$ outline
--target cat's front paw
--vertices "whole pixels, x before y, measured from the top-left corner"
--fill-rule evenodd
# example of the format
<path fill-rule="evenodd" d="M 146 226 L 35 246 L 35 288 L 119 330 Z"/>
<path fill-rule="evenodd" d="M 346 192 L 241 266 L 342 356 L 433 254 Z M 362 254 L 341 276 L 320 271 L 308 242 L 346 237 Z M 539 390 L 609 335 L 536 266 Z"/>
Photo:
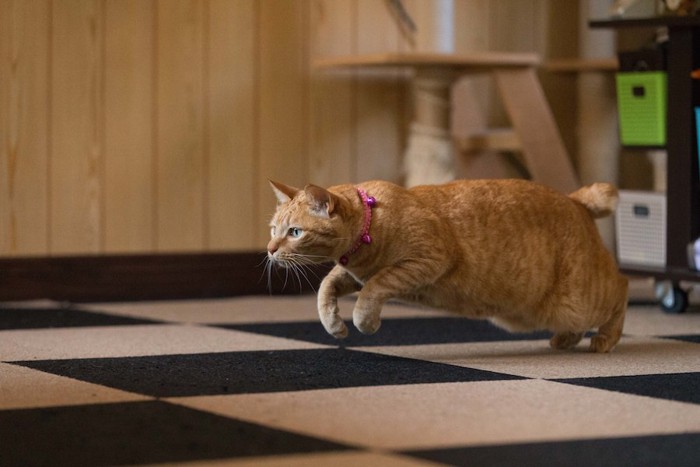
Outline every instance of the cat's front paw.
<path fill-rule="evenodd" d="M 337 339 L 345 339 L 348 335 L 348 327 L 344 324 L 342 320 L 339 320 L 339 324 L 330 329 L 326 328 L 327 332 Z"/>
<path fill-rule="evenodd" d="M 322 324 L 327 332 L 331 335 L 337 339 L 345 339 L 348 335 L 348 331 L 347 327 L 343 321 L 338 315 L 337 313 L 331 313 L 327 314 L 321 314 L 320 316 Z"/>
<path fill-rule="evenodd" d="M 356 328 L 361 332 L 366 335 L 371 335 L 377 332 L 381 325 L 381 321 L 378 315 L 354 313 L 353 318 L 353 322 Z"/>

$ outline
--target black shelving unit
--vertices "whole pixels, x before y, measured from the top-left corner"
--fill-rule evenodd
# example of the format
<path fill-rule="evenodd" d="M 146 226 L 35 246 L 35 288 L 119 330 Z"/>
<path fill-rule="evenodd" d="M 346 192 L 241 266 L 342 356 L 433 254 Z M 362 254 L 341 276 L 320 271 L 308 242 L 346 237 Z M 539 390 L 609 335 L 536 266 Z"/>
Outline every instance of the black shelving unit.
<path fill-rule="evenodd" d="M 691 79 L 691 72 L 700 68 L 700 17 L 696 16 L 681 17 L 664 17 L 596 20 L 588 22 L 591 28 L 652 28 L 667 27 L 669 36 L 668 49 L 668 64 L 667 141 L 666 148 L 668 156 L 667 185 L 667 260 L 665 268 L 658 268 L 621 265 L 623 273 L 652 276 L 659 280 L 670 280 L 673 284 L 673 300 L 681 303 L 662 303 L 662 307 L 667 311 L 683 312 L 687 304 L 687 294 L 678 287 L 680 280 L 700 282 L 700 272 L 689 269 L 687 246 L 700 236 L 700 178 L 698 164 L 698 150 L 694 108 L 700 106 L 700 80 Z"/>

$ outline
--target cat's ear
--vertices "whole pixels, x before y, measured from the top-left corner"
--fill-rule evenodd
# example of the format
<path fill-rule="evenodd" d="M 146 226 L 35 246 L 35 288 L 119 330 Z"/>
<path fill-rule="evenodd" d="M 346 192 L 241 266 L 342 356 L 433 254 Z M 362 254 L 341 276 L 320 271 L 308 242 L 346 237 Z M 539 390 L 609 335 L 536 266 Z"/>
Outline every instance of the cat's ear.
<path fill-rule="evenodd" d="M 270 180 L 268 180 L 273 191 L 279 203 L 285 203 L 289 201 L 296 196 L 296 195 L 300 190 L 296 188 L 289 186 L 285 185 L 281 183 Z"/>
<path fill-rule="evenodd" d="M 325 189 L 309 183 L 304 189 L 305 192 L 312 205 L 313 211 L 325 217 L 329 217 L 334 211 L 337 205 L 337 201 L 334 195 Z"/>

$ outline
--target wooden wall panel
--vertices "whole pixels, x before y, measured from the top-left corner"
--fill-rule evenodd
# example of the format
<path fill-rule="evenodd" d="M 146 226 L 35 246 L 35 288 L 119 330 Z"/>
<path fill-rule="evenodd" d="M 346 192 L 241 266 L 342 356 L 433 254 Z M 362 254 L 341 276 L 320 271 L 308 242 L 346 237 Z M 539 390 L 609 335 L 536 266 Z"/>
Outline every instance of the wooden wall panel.
<path fill-rule="evenodd" d="M 355 163 L 356 135 L 354 124 L 355 112 L 354 102 L 356 86 L 356 75 L 355 71 L 317 72 L 310 68 L 310 107 L 309 138 L 311 143 L 310 154 L 309 181 L 322 186 L 328 186 L 357 180 Z M 311 39 L 309 43 L 311 57 L 316 58 L 354 54 L 356 47 L 357 13 L 357 4 L 355 0 L 313 0 L 311 7 Z"/>
<path fill-rule="evenodd" d="M 400 72 L 364 70 L 359 72 L 356 99 L 357 108 L 355 126 L 357 132 L 356 175 L 358 180 L 381 179 L 398 182 L 401 177 L 401 167 L 402 153 L 405 148 L 404 112 L 410 111 L 408 98 L 400 81 Z M 399 31 L 385 3 L 372 0 L 358 0 L 357 28 L 358 29 L 356 53 L 362 54 L 399 51 L 401 47 Z"/>
<path fill-rule="evenodd" d="M 82 0 L 66 0 L 54 5 L 52 23 L 50 133 L 51 160 L 49 164 L 50 174 L 50 251 L 57 254 L 98 253 L 102 248 L 102 225 L 103 121 L 103 84 L 102 65 L 103 39 L 102 3 Z"/>
<path fill-rule="evenodd" d="M 250 249 L 255 247 L 257 215 L 255 197 L 258 181 L 254 175 L 256 165 L 255 152 L 256 46 L 257 19 L 254 0 L 212 0 L 210 4 L 208 44 L 207 135 L 209 157 L 208 174 L 208 200 L 209 232 L 208 245 L 209 249 Z"/>
<path fill-rule="evenodd" d="M 455 51 L 459 53 L 488 50 L 489 49 L 490 27 L 490 22 L 484 20 L 485 16 L 485 12 L 489 12 L 489 5 L 493 3 L 493 0 L 463 0 L 454 2 L 455 26 L 454 30 L 455 36 Z"/>
<path fill-rule="evenodd" d="M 11 255 L 30 255 L 46 253 L 48 246 L 48 124 L 47 105 L 48 101 L 49 5 L 47 1 L 0 0 L 0 254 Z"/>
<path fill-rule="evenodd" d="M 579 110 L 577 106 L 577 93 L 579 76 L 574 73 L 563 73 L 541 72 L 540 79 L 567 150 L 576 163 L 578 157 L 577 150 L 577 129 L 579 125 Z M 549 60 L 579 56 L 579 26 L 581 22 L 577 11 L 572 11 L 567 2 L 548 2 L 543 8 L 543 17 L 541 30 L 543 55 Z M 614 81 L 612 74 L 607 77 L 611 89 Z M 608 95 L 614 102 L 614 92 Z M 561 40 L 562 37 L 568 37 L 568 40 Z M 615 127 L 611 129 L 612 133 L 616 131 Z"/>
<path fill-rule="evenodd" d="M 541 49 L 541 40 L 540 35 L 544 33 L 541 28 L 542 24 L 543 7 L 548 0 L 491 0 L 489 4 L 489 21 L 494 34 L 490 35 L 490 47 L 497 50 L 530 51 Z"/>
<path fill-rule="evenodd" d="M 261 246 L 267 243 L 269 236 L 268 222 L 274 210 L 275 202 L 267 180 L 271 179 L 302 187 L 307 182 L 308 166 L 308 147 L 306 128 L 308 114 L 307 87 L 307 53 L 305 31 L 308 19 L 307 1 L 280 2 L 275 0 L 262 0 L 257 3 L 259 10 L 259 81 L 257 110 L 258 124 L 256 135 L 258 146 L 258 160 L 259 168 L 257 183 L 260 216 L 255 220 L 258 230 L 258 242 Z"/>
<path fill-rule="evenodd" d="M 377 178 L 400 181 L 402 158 L 412 110 L 409 75 L 395 71 L 318 72 L 311 67 L 313 57 L 411 50 L 419 45 L 400 32 L 384 0 L 34 0 L 0 0 L 0 256 L 263 249 L 268 237 L 267 221 L 275 208 L 267 177 L 300 186 L 309 182 L 327 185 Z M 517 50 L 562 55 L 576 48 L 565 41 L 573 21 L 555 19 L 578 11 L 576 3 L 546 0 L 455 0 L 456 51 Z M 503 117 L 486 77 L 476 80 L 480 102 L 492 124 Z M 565 111 L 574 94 L 559 79 L 544 81 L 554 90 L 552 108 Z M 422 10 L 430 0 L 405 0 L 408 11 Z"/>
<path fill-rule="evenodd" d="M 104 171 L 104 251 L 109 252 L 149 252 L 155 247 L 154 228 L 153 140 L 154 130 L 154 103 L 153 99 L 154 55 L 153 27 L 155 18 L 153 4 L 139 0 L 108 0 L 105 4 L 105 100 L 104 120 L 105 124 Z"/>
<path fill-rule="evenodd" d="M 539 42 L 536 37 L 540 34 L 537 23 L 540 14 L 539 7 L 540 0 L 493 0 L 488 2 L 488 6 L 486 19 L 489 24 L 490 31 L 488 48 L 492 50 L 524 52 L 540 52 L 537 46 Z M 510 126 L 506 113 L 490 77 L 489 82 L 484 87 L 487 91 L 489 99 L 486 105 L 489 124 L 496 127 L 505 127 Z"/>
<path fill-rule="evenodd" d="M 157 4 L 157 86 L 156 114 L 157 136 L 156 141 L 157 155 L 156 174 L 157 180 L 156 213 L 156 249 L 161 251 L 201 250 L 205 245 L 206 219 L 204 207 L 206 184 L 205 175 L 203 74 L 204 70 L 204 3 L 196 0 L 160 0 Z"/>

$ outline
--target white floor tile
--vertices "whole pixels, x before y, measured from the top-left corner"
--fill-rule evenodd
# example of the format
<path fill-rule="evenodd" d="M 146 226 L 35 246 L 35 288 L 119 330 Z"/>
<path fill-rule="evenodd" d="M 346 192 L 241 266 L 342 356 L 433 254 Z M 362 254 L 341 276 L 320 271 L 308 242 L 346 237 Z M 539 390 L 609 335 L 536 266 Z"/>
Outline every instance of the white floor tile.
<path fill-rule="evenodd" d="M 130 325 L 128 326 L 116 326 L 4 331 L 0 332 L 0 360 L 5 361 L 133 356 L 238 351 L 321 348 L 325 346 L 292 340 L 214 328 L 184 325 Z"/>
<path fill-rule="evenodd" d="M 612 353 L 604 354 L 591 353 L 587 351 L 588 339 L 584 339 L 576 349 L 563 351 L 551 349 L 547 340 L 519 341 L 508 341 L 384 347 L 365 347 L 360 350 L 371 352 L 424 360 L 534 378 L 567 378 L 696 372 L 700 372 L 700 345 L 675 340 L 641 337 L 624 337 Z"/>
<path fill-rule="evenodd" d="M 700 429 L 700 406 L 612 392 L 540 380 L 432 384 L 354 388 L 300 392 L 170 399 L 174 403 L 288 430 L 370 448 L 389 449 L 414 449 L 459 446 L 528 442 L 682 432 Z"/>
<path fill-rule="evenodd" d="M 148 397 L 76 380 L 10 364 L 0 363 L 0 409 L 20 409 L 53 406 L 74 405 L 148 400 Z"/>

